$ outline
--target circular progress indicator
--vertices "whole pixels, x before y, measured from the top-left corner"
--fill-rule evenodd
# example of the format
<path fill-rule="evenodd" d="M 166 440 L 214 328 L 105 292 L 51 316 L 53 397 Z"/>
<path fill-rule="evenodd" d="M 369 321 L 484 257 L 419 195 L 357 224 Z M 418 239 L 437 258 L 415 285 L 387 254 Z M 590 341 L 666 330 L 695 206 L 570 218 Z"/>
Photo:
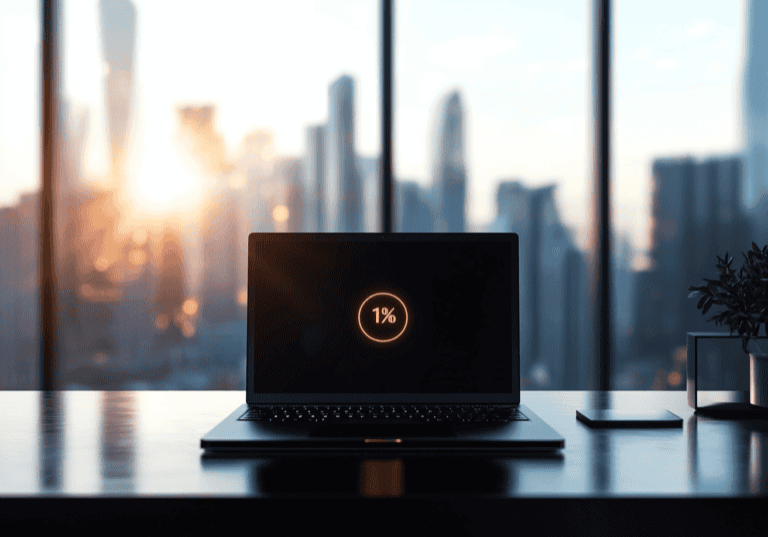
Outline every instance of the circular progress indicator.
<path fill-rule="evenodd" d="M 402 336 L 408 324 L 408 312 L 404 302 L 394 294 L 386 292 L 378 292 L 367 297 L 360 306 L 358 313 L 358 320 L 359 326 L 364 335 L 371 340 L 380 343 L 388 343 L 396 340 Z"/>

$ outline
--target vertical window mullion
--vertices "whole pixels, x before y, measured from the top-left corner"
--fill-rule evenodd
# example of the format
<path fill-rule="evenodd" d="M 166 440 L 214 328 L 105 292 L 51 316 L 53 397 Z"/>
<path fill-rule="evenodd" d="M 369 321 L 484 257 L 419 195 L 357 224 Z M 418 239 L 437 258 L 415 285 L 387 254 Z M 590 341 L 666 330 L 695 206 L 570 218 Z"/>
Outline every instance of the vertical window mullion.
<path fill-rule="evenodd" d="M 590 295 L 591 351 L 591 390 L 607 391 L 610 387 L 611 361 L 610 282 L 610 88 L 611 0 L 594 0 L 593 37 L 593 85 L 592 89 L 593 111 L 593 200 L 590 239 L 591 269 L 589 291 Z"/>
<path fill-rule="evenodd" d="M 54 175 L 56 171 L 56 161 L 58 130 L 58 86 L 60 69 L 59 60 L 58 26 L 59 8 L 57 0 L 43 0 L 42 5 L 42 104 L 41 116 L 43 141 L 42 154 L 42 175 L 40 199 L 39 228 L 40 237 L 39 260 L 40 290 L 40 336 L 41 340 L 40 385 L 44 391 L 57 389 L 56 368 L 56 295 L 54 253 Z"/>
<path fill-rule="evenodd" d="M 381 27 L 382 37 L 381 44 L 382 50 L 381 54 L 382 100 L 382 137 L 381 160 L 380 164 L 382 184 L 381 208 L 382 220 L 382 232 L 389 233 L 393 231 L 393 176 L 392 149 L 393 117 L 392 102 L 393 88 L 392 84 L 393 72 L 393 6 L 394 0 L 381 0 Z"/>

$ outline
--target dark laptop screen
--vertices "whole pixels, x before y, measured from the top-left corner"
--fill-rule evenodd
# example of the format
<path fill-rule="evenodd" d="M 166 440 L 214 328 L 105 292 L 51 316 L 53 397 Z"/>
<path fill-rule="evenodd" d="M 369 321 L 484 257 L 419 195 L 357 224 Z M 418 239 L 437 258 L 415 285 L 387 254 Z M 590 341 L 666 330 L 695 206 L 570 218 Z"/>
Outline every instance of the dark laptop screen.
<path fill-rule="evenodd" d="M 516 237 L 507 235 L 498 240 L 474 240 L 475 234 L 457 235 L 439 240 L 406 240 L 402 234 L 395 240 L 364 240 L 334 236 L 324 241 L 321 235 L 251 235 L 249 247 L 249 341 L 251 385 L 256 393 L 461 394 L 509 393 L 518 388 L 519 363 L 517 245 Z"/>

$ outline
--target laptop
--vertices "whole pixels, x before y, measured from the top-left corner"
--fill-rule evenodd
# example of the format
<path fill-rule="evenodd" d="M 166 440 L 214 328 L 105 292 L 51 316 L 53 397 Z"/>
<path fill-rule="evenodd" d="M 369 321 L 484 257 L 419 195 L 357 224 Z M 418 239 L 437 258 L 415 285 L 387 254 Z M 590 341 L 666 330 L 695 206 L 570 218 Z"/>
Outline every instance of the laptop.
<path fill-rule="evenodd" d="M 564 439 L 520 400 L 518 236 L 512 233 L 467 234 L 411 234 L 251 233 L 248 242 L 248 265 L 246 401 L 200 440 L 207 454 L 241 451 L 283 452 L 404 451 L 458 451 L 557 450 L 564 447 Z"/>

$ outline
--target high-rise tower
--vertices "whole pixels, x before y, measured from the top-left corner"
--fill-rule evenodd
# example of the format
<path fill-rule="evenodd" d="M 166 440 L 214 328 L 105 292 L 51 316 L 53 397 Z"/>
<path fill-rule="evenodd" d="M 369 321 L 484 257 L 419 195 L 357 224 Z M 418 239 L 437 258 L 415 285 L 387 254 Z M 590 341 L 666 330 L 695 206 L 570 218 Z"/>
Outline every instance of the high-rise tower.
<path fill-rule="evenodd" d="M 324 202 L 326 155 L 325 128 L 322 124 L 307 128 L 307 148 L 305 170 L 305 184 L 304 189 L 306 197 L 305 204 L 305 230 L 320 232 L 325 231 Z"/>
<path fill-rule="evenodd" d="M 165 346 L 179 345 L 183 340 L 183 327 L 182 308 L 186 295 L 184 255 L 179 232 L 167 226 L 162 236 L 161 257 L 156 292 L 156 316 L 155 320 L 157 332 L 156 340 L 158 345 Z"/>
<path fill-rule="evenodd" d="M 464 158 L 463 129 L 463 109 L 459 92 L 454 90 L 448 97 L 439 120 L 436 143 L 434 150 L 435 161 L 433 175 L 433 185 L 435 196 L 437 219 L 436 231 L 459 232 L 465 231 L 466 225 L 465 215 L 466 181 L 467 176 Z"/>
<path fill-rule="evenodd" d="M 324 216 L 328 232 L 355 232 L 362 231 L 362 196 L 360 175 L 355 151 L 354 114 L 354 81 L 351 76 L 343 75 L 331 84 L 329 91 L 329 116 L 326 137 L 326 152 L 327 166 Z"/>
<path fill-rule="evenodd" d="M 431 232 L 433 224 L 431 210 L 428 201 L 428 195 L 420 185 L 414 181 L 397 181 L 396 197 L 398 201 L 395 217 L 397 224 L 397 231 L 402 232 Z"/>
<path fill-rule="evenodd" d="M 579 373 L 587 370 L 588 340 L 582 335 L 588 333 L 586 309 L 586 268 L 583 256 L 577 249 L 568 229 L 562 224 L 555 199 L 555 185 L 529 189 L 517 181 L 504 181 L 499 184 L 497 192 L 497 218 L 488 231 L 517 233 L 519 238 L 520 326 L 521 371 L 524 384 L 531 383 L 535 386 L 574 389 L 586 381 Z"/>
<path fill-rule="evenodd" d="M 746 18 L 747 23 L 744 55 L 743 88 L 742 86 L 745 163 L 744 174 L 743 200 L 747 208 L 754 208 L 768 192 L 768 34 L 764 29 L 768 21 L 768 2 L 752 0 L 747 3 Z"/>

